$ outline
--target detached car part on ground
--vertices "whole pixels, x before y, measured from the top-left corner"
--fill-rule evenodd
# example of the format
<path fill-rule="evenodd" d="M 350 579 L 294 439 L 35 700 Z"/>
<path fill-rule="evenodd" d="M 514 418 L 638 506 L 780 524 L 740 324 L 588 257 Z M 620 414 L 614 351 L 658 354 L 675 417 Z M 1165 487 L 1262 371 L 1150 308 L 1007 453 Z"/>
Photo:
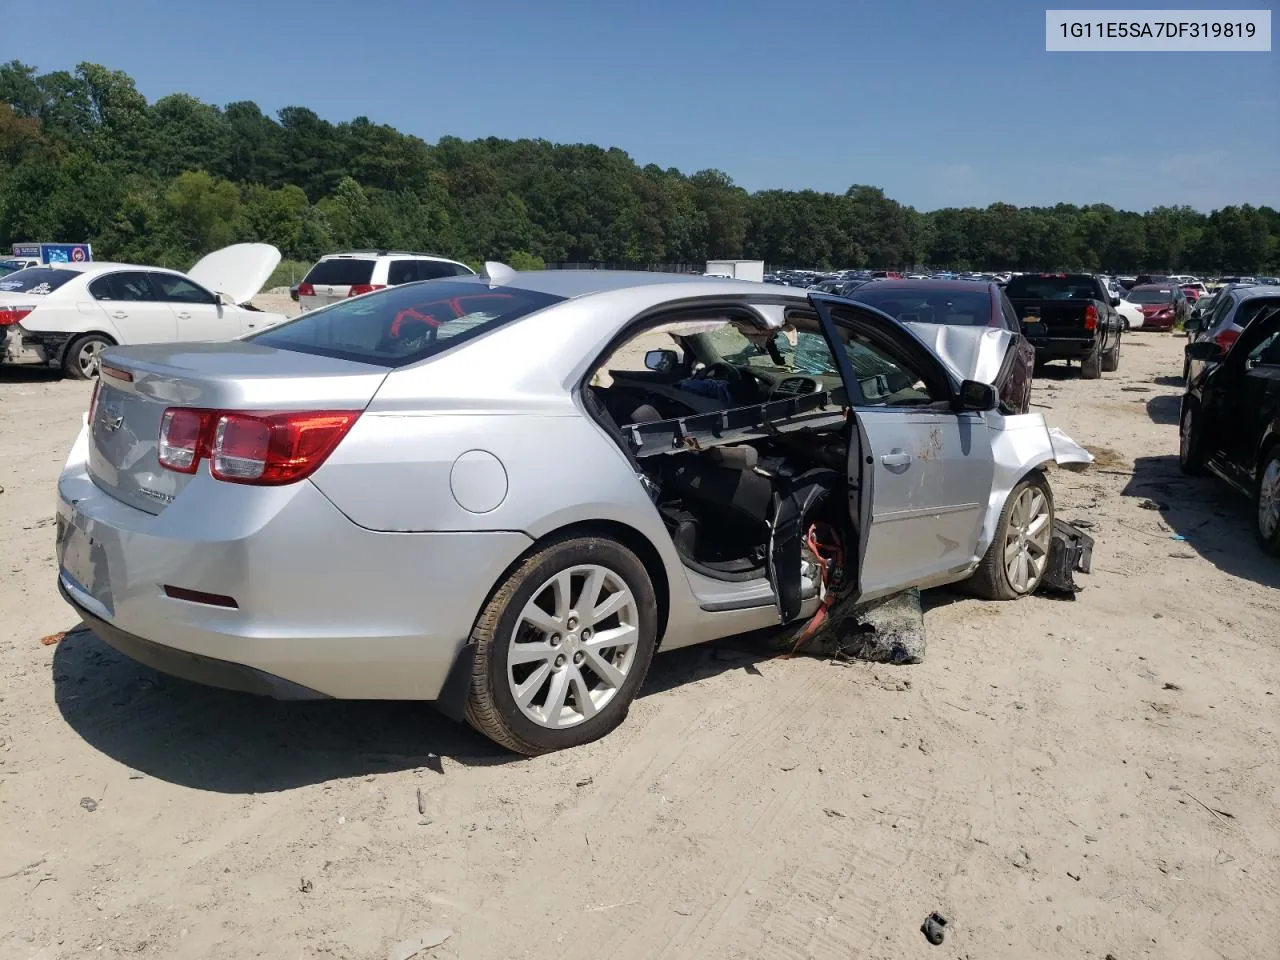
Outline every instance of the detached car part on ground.
<path fill-rule="evenodd" d="M 1280 555 L 1280 302 L 1253 318 L 1226 350 L 1213 339 L 1196 341 L 1187 347 L 1188 357 L 1196 363 L 1181 403 L 1179 459 L 1183 471 L 1194 474 L 1208 469 L 1253 501 L 1256 536 L 1261 547 L 1271 555 Z"/>
<path fill-rule="evenodd" d="M 517 273 L 495 265 L 487 278 L 422 281 L 357 297 L 235 342 L 108 350 L 89 416 L 58 482 L 57 527 L 60 591 L 101 638 L 144 664 L 202 682 L 278 696 L 429 700 L 518 753 L 539 753 L 594 740 L 622 721 L 655 652 L 812 619 L 837 581 L 861 603 L 901 591 L 967 580 L 981 596 L 1011 599 L 1032 593 L 1044 576 L 1054 513 L 1045 465 L 1088 463 L 1090 455 L 1034 414 L 1006 416 L 997 411 L 998 386 L 972 379 L 957 359 L 1000 370 L 992 330 L 969 331 L 984 346 L 939 357 L 911 328 L 855 302 L 741 281 L 600 271 Z M 664 328 L 692 358 L 691 369 L 674 369 L 661 349 L 649 369 L 614 371 L 608 387 L 591 382 L 618 348 Z"/>
<path fill-rule="evenodd" d="M 184 274 L 163 268 L 103 262 L 59 263 L 20 270 L 0 279 L 0 363 L 34 364 L 62 370 L 69 377 L 86 380 L 96 376 L 102 350 L 117 345 L 232 339 L 283 321 L 285 316 L 257 310 L 248 303 L 260 290 L 280 260 L 280 252 L 270 244 L 236 244 L 210 253 Z"/>

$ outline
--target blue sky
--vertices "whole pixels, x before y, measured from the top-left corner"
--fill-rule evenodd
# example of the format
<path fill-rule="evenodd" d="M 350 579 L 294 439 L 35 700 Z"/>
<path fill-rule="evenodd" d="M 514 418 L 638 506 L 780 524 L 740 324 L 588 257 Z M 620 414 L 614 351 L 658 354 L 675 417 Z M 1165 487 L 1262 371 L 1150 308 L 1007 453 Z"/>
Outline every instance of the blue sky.
<path fill-rule="evenodd" d="M 779 187 L 842 191 L 854 183 L 871 184 L 920 209 L 1005 201 L 1020 205 L 1102 202 L 1129 209 L 1184 203 L 1203 209 L 1243 202 L 1280 206 L 1280 53 L 1045 53 L 1044 6 L 989 0 L 849 4 L 833 0 L 600 3 L 514 0 L 277 0 L 202 2 L 61 0 L 44 15 L 5 18 L 2 55 L 52 71 L 86 60 L 126 71 L 151 100 L 179 90 L 216 104 L 252 99 L 269 113 L 287 105 L 306 105 L 333 122 L 364 115 L 435 142 L 441 135 L 530 137 L 622 147 L 638 161 L 683 169 L 721 168 L 749 190 Z"/>

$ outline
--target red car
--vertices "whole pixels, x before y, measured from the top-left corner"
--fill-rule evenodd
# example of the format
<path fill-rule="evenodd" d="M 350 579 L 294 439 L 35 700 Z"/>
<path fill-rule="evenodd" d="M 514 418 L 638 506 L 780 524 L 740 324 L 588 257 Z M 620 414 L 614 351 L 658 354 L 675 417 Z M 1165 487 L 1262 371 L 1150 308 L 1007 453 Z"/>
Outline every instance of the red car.
<path fill-rule="evenodd" d="M 1172 330 L 1176 323 L 1185 320 L 1190 308 L 1187 297 L 1180 287 L 1166 284 L 1149 284 L 1132 287 L 1128 296 L 1129 301 L 1140 308 L 1143 314 L 1143 330 L 1166 331 Z"/>

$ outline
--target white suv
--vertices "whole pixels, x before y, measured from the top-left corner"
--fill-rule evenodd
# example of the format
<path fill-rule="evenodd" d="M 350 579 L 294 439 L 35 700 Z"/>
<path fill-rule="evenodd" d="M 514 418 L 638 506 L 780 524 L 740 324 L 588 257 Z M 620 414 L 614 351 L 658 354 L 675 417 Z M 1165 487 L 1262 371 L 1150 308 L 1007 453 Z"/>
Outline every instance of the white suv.
<path fill-rule="evenodd" d="M 474 271 L 462 263 L 433 255 L 398 251 L 379 250 L 339 253 L 325 256 L 312 267 L 297 288 L 297 299 L 303 312 L 389 286 L 422 280 L 474 275 Z"/>

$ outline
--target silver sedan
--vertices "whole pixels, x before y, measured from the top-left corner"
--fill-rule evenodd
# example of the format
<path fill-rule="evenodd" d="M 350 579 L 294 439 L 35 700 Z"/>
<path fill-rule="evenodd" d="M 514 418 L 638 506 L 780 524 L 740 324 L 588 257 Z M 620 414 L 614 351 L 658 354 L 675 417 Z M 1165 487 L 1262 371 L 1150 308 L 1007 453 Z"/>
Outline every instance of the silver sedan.
<path fill-rule="evenodd" d="M 713 278 L 603 272 L 520 273 L 492 264 L 484 276 L 413 283 L 356 297 L 237 341 L 119 348 L 106 352 L 92 406 L 58 483 L 58 586 L 100 638 L 146 665 L 201 682 L 276 696 L 428 700 L 515 751 L 532 754 L 592 741 L 622 722 L 655 653 L 766 627 L 804 630 L 836 593 L 861 603 L 902 590 L 966 580 L 981 595 L 1012 600 L 1035 591 L 1046 569 L 1053 508 L 1045 464 L 1088 461 L 1089 455 L 1034 414 L 1005 417 L 995 407 L 1008 331 L 904 325 L 865 305 L 800 290 Z"/>

